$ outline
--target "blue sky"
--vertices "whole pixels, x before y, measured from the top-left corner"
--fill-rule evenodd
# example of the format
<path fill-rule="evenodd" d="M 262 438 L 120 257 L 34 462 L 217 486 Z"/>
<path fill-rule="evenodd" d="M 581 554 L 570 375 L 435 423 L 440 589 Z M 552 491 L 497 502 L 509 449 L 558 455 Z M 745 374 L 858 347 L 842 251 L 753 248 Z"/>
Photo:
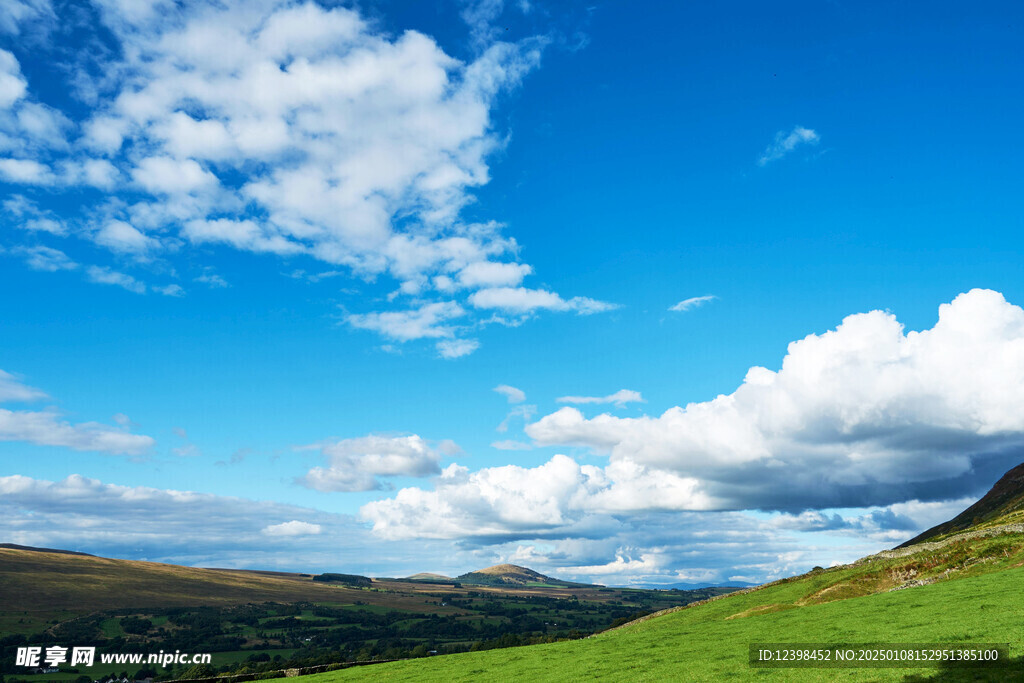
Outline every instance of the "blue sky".
<path fill-rule="evenodd" d="M 762 580 L 886 548 L 957 512 L 1020 459 L 1024 425 L 1012 412 L 1024 382 L 1021 270 L 1021 10 L 1010 4 L 981 4 L 803 3 L 448 2 L 335 4 L 14 0 L 0 9 L 0 366 L 0 499 L 3 540 L 182 563 L 389 573 L 458 572 L 503 560 L 602 583 Z"/>

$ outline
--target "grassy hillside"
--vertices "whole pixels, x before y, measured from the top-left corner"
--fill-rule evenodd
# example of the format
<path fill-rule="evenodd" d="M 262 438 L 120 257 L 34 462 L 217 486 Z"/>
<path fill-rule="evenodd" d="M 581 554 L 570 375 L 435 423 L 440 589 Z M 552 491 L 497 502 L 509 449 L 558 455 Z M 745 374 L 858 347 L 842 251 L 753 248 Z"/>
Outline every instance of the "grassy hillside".
<path fill-rule="evenodd" d="M 300 601 L 347 602 L 357 598 L 373 605 L 375 594 L 335 585 L 313 582 L 310 575 L 215 569 L 203 569 L 148 562 L 112 559 L 83 555 L 0 548 L 0 602 L 4 613 L 108 610 L 121 608 L 243 604 L 251 602 L 296 602 Z M 408 607 L 419 607 L 423 600 L 415 600 Z"/>
<path fill-rule="evenodd" d="M 851 565 L 811 573 L 697 605 L 663 613 L 584 640 L 379 665 L 362 670 L 351 669 L 308 677 L 308 683 L 326 683 L 359 679 L 415 681 L 546 680 L 712 680 L 757 678 L 817 681 L 846 680 L 957 680 L 962 673 L 925 668 L 905 669 L 811 669 L 753 670 L 747 665 L 748 645 L 753 642 L 909 643 L 988 642 L 1009 643 L 1011 656 L 1021 657 L 1024 635 L 1020 627 L 1024 606 L 1024 535 L 1014 526 L 967 532 L 940 542 L 880 553 Z M 1024 680 L 1021 669 L 968 672 L 966 681 L 977 672 L 981 680 Z"/>

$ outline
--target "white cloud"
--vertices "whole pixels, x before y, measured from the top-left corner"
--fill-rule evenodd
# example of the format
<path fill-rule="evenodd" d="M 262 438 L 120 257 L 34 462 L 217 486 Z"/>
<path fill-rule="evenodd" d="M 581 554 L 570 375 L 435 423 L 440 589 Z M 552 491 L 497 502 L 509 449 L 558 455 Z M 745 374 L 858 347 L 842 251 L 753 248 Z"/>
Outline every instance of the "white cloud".
<path fill-rule="evenodd" d="M 558 397 L 556 401 L 560 403 L 583 404 L 603 404 L 612 403 L 620 407 L 632 402 L 645 402 L 640 392 L 624 389 L 603 397 L 569 396 Z"/>
<path fill-rule="evenodd" d="M 817 145 L 820 140 L 819 135 L 813 130 L 796 125 L 790 132 L 780 131 L 776 133 L 774 141 L 764 151 L 758 160 L 758 165 L 763 166 L 768 163 L 782 158 L 798 147 L 804 145 Z"/>
<path fill-rule="evenodd" d="M 149 157 L 139 161 L 132 173 L 133 179 L 144 189 L 155 194 L 170 194 L 189 193 L 213 188 L 219 183 L 216 176 L 202 167 L 194 159 L 177 160 L 170 157 Z"/>
<path fill-rule="evenodd" d="M 117 152 L 122 145 L 128 127 L 127 122 L 108 116 L 94 116 L 83 125 L 83 141 L 89 148 L 110 154 Z"/>
<path fill-rule="evenodd" d="M 627 575 L 648 575 L 658 573 L 666 564 L 667 558 L 661 553 L 643 553 L 638 560 L 625 555 L 620 548 L 613 561 L 599 565 L 566 567 L 565 571 L 577 574 L 582 574 L 590 576 Z"/>
<path fill-rule="evenodd" d="M 522 403 L 526 398 L 526 394 L 521 389 L 508 385 L 503 384 L 496 387 L 492 390 L 505 396 L 510 404 Z"/>
<path fill-rule="evenodd" d="M 104 556 L 207 567 L 263 568 L 310 573 L 336 570 L 371 576 L 409 575 L 425 569 L 455 575 L 494 563 L 494 551 L 466 548 L 447 541 L 389 542 L 372 537 L 365 525 L 352 517 L 294 505 L 189 491 L 113 485 L 76 474 L 55 482 L 15 475 L 0 478 L 0 538 L 14 543 L 84 551 Z M 267 530 L 310 531 L 319 526 L 320 533 L 282 534 Z"/>
<path fill-rule="evenodd" d="M 417 435 L 394 437 L 372 435 L 323 444 L 317 446 L 328 462 L 328 467 L 313 467 L 300 482 L 307 487 L 322 491 L 364 491 L 380 489 L 386 485 L 377 477 L 393 477 L 397 476 L 424 477 L 440 472 L 439 462 L 442 450 L 449 450 L 454 444 L 445 441 L 439 448 L 432 448 L 429 443 Z"/>
<path fill-rule="evenodd" d="M 207 272 L 193 279 L 197 282 L 205 284 L 211 288 L 226 288 L 230 286 L 228 282 L 223 277 L 211 272 Z"/>
<path fill-rule="evenodd" d="M 303 246 L 280 235 L 272 234 L 252 220 L 237 220 L 223 218 L 212 220 L 192 220 L 185 224 L 182 234 L 195 244 L 210 243 L 222 243 L 254 252 L 265 252 L 286 255 L 304 252 Z"/>
<path fill-rule="evenodd" d="M 21 195 L 16 194 L 3 201 L 2 206 L 4 212 L 13 218 L 17 218 L 21 222 L 13 222 L 18 228 L 35 232 L 46 232 L 60 237 L 68 233 L 65 224 L 52 212 L 40 209 L 36 203 Z"/>
<path fill-rule="evenodd" d="M 469 198 L 467 190 L 487 181 L 486 156 L 499 140 L 490 129 L 489 110 L 497 93 L 515 86 L 540 58 L 536 47 L 492 44 L 472 63 L 461 63 L 445 54 L 432 39 L 411 30 L 393 39 L 378 33 L 352 9 L 270 3 L 260 8 L 230 2 L 217 7 L 208 6 L 118 31 L 130 54 L 146 55 L 130 64 L 137 76 L 125 85 L 116 99 L 96 113 L 89 135 L 99 147 L 114 151 L 125 137 L 154 150 L 148 158 L 137 160 L 132 175 L 145 190 L 158 194 L 216 192 L 216 204 L 255 203 L 266 217 L 255 227 L 266 239 L 298 244 L 323 260 L 378 272 L 391 268 L 387 245 L 397 232 L 392 218 L 413 213 L 420 221 L 459 233 L 452 220 Z M 244 170 L 245 177 L 237 189 L 220 182 L 221 170 Z M 200 201 L 191 219 L 212 222 L 214 205 Z M 236 248 L 264 250 L 258 241 L 232 240 Z M 138 20 L 120 16 L 128 25 Z"/>
<path fill-rule="evenodd" d="M 57 110 L 33 100 L 17 59 L 11 52 L 0 49 L 0 154 L 12 156 L 0 160 L 0 178 L 12 183 L 49 186 L 57 182 L 58 178 L 48 164 L 43 162 L 48 152 L 57 151 L 66 152 L 68 148 L 65 132 L 71 125 L 69 120 Z M 0 32 L 11 17 L 4 17 L 4 10 L 0 7 Z"/>
<path fill-rule="evenodd" d="M 649 585 L 670 586 L 676 583 L 725 583 L 733 579 L 760 582 L 807 571 L 813 566 L 848 562 L 901 542 L 931 524 L 892 507 L 864 509 L 825 514 L 766 516 L 762 513 L 625 510 L 602 512 L 598 506 L 572 502 L 580 479 L 569 460 L 562 471 L 551 463 L 539 468 L 489 468 L 473 481 L 468 473 L 452 465 L 451 480 L 431 493 L 412 488 L 380 506 L 364 506 L 364 518 L 387 523 L 376 532 L 400 539 L 418 538 L 418 544 L 429 543 L 430 535 L 456 539 L 456 546 L 472 551 L 482 565 L 508 562 L 524 565 L 555 577 L 614 585 Z M 545 524 L 544 514 L 559 516 L 553 524 Z M 518 514 L 499 515 L 501 509 L 514 509 Z M 598 493 L 608 488 L 607 481 L 596 486 Z M 533 514 L 530 506 L 541 506 L 542 513 Z M 817 523 L 816 518 L 828 519 L 826 524 Z M 393 504 L 400 499 L 407 508 Z M 971 499 L 958 501 L 965 507 Z M 647 492 L 634 491 L 638 498 Z M 411 527 L 401 526 L 415 519 Z"/>
<path fill-rule="evenodd" d="M 153 290 L 166 296 L 175 297 L 180 297 L 185 295 L 185 291 L 179 284 L 171 284 L 160 287 L 154 287 Z"/>
<path fill-rule="evenodd" d="M 0 49 L 0 109 L 8 109 L 27 94 L 27 83 L 21 73 L 19 63 L 11 52 Z"/>
<path fill-rule="evenodd" d="M 1006 302 L 998 292 L 974 289 L 939 308 L 939 320 L 932 329 L 906 333 L 893 315 L 879 311 L 849 316 L 836 330 L 791 343 L 778 373 L 758 366 L 750 369 L 741 388 L 710 401 L 671 408 L 659 417 L 619 418 L 604 414 L 588 420 L 574 408 L 564 408 L 526 427 L 526 432 L 540 445 L 577 444 L 610 455 L 611 463 L 632 462 L 699 480 L 699 490 L 725 508 L 791 509 L 892 504 L 910 499 L 935 500 L 965 483 L 986 459 L 1024 447 L 1024 415 L 1013 407 L 1024 401 L 1024 311 Z"/>
<path fill-rule="evenodd" d="M 380 506 L 362 510 L 366 520 L 386 522 L 376 533 L 399 539 L 418 538 L 418 544 L 428 543 L 431 535 L 454 539 L 457 547 L 472 551 L 482 565 L 508 562 L 524 565 L 555 577 L 614 585 L 671 585 L 677 583 L 724 583 L 733 580 L 760 582 L 807 571 L 814 566 L 848 562 L 902 542 L 941 519 L 947 519 L 974 501 L 970 498 L 939 504 L 908 503 L 882 508 L 771 515 L 741 512 L 621 510 L 602 511 L 603 506 L 576 496 L 580 478 L 569 460 L 562 471 L 551 463 L 539 468 L 489 468 L 474 479 L 462 468 L 450 467 L 450 480 L 431 493 L 412 488 Z M 532 514 L 528 507 L 540 505 L 544 514 L 560 516 L 554 524 L 544 524 L 543 514 Z M 598 493 L 610 488 L 608 481 L 595 485 Z M 513 505 L 519 514 L 498 514 Z M 619 486 L 626 483 L 621 474 L 613 474 Z M 642 489 L 633 492 L 637 499 L 648 493 Z M 402 498 L 404 507 L 393 503 Z M 415 519 L 410 528 L 402 526 Z"/>
<path fill-rule="evenodd" d="M 66 223 L 102 226 L 94 235 L 99 244 L 141 260 L 161 248 L 167 260 L 175 250 L 212 244 L 285 257 L 306 255 L 366 281 L 385 274 L 399 282 L 394 298 L 411 296 L 413 302 L 354 312 L 353 324 L 386 333 L 392 323 L 374 316 L 421 304 L 432 287 L 463 306 L 471 290 L 485 289 L 472 308 L 502 308 L 522 315 L 537 310 L 595 313 L 613 306 L 583 296 L 565 300 L 555 293 L 519 287 L 533 267 L 515 262 L 518 246 L 497 222 L 465 223 L 460 214 L 477 188 L 489 182 L 489 157 L 509 139 L 491 120 L 500 97 L 516 88 L 537 65 L 548 39 L 539 36 L 511 43 L 491 25 L 502 3 L 483 2 L 466 9 L 473 45 L 472 56 L 462 61 L 446 53 L 434 39 L 414 30 L 389 35 L 351 9 L 308 2 L 139 3 L 111 0 L 100 3 L 99 24 L 78 26 L 81 35 L 105 32 L 115 49 L 92 56 L 90 64 L 104 74 L 101 85 L 79 76 L 73 85 L 90 110 L 74 120 L 36 101 L 12 53 L 0 53 L 0 100 L 13 106 L 11 116 L 0 118 L 0 179 L 30 185 L 101 188 L 102 193 L 82 193 L 60 218 Z M 423 336 L 438 339 L 438 355 L 449 359 L 470 353 L 479 343 L 434 330 Z M 36 0 L 19 0 L 11 17 L 44 16 Z M 509 302 L 502 289 L 516 290 L 519 301 Z M 111 283 L 109 273 L 91 279 Z"/>
<path fill-rule="evenodd" d="M 105 159 L 87 159 L 81 163 L 80 170 L 80 174 L 81 182 L 87 185 L 98 188 L 108 190 L 113 188 L 119 179 L 120 173 L 115 166 Z"/>
<path fill-rule="evenodd" d="M 105 425 L 93 422 L 73 424 L 61 420 L 58 414 L 52 411 L 12 411 L 0 408 L 0 441 L 22 441 L 44 446 L 60 446 L 83 451 L 99 451 L 114 454 L 139 455 L 148 451 L 155 443 L 151 437 L 133 434 Z"/>
<path fill-rule="evenodd" d="M 0 535 L 9 542 L 79 550 L 107 555 L 202 566 L 269 567 L 309 572 L 342 564 L 356 571 L 375 568 L 366 532 L 349 517 L 297 506 L 189 491 L 159 489 L 142 486 L 119 486 L 74 474 L 55 482 L 17 475 L 0 477 Z"/>
<path fill-rule="evenodd" d="M 528 404 L 523 404 L 512 407 L 501 423 L 497 426 L 496 431 L 503 433 L 508 431 L 510 425 L 514 418 L 521 418 L 524 422 L 531 419 L 537 413 L 537 405 Z"/>
<path fill-rule="evenodd" d="M 0 403 L 9 402 L 27 402 L 39 400 L 47 398 L 47 394 L 41 390 L 24 384 L 20 381 L 18 377 L 0 369 Z"/>
<path fill-rule="evenodd" d="M 172 431 L 183 443 L 179 446 L 171 449 L 171 453 L 179 457 L 196 457 L 202 454 L 201 450 L 194 443 L 190 442 L 187 432 L 183 427 L 173 427 Z"/>
<path fill-rule="evenodd" d="M 13 252 L 24 256 L 26 264 L 32 269 L 41 271 L 52 272 L 63 270 L 75 270 L 79 265 L 73 261 L 63 251 L 40 245 L 39 246 L 14 248 Z"/>
<path fill-rule="evenodd" d="M 468 0 L 463 3 L 461 14 L 463 20 L 471 30 L 471 43 L 478 48 L 493 41 L 499 30 L 495 23 L 502 13 L 504 6 L 504 0 Z"/>
<path fill-rule="evenodd" d="M 269 567 L 305 572 L 338 569 L 369 575 L 416 572 L 428 568 L 452 575 L 498 562 L 519 563 L 556 577 L 615 585 L 668 584 L 679 581 L 721 582 L 736 574 L 756 582 L 806 571 L 813 566 L 849 561 L 894 544 L 884 526 L 888 510 L 865 510 L 843 522 L 857 521 L 861 528 L 806 532 L 740 512 L 647 514 L 631 520 L 593 514 L 585 515 L 571 527 L 571 537 L 552 536 L 518 541 L 501 526 L 497 537 L 475 536 L 456 543 L 419 538 L 418 543 L 370 541 L 362 525 L 345 516 L 291 505 L 191 492 L 111 485 L 76 475 L 55 483 L 17 475 L 0 478 L 0 535 L 11 542 L 80 550 L 114 556 L 206 566 Z M 320 533 L 296 533 L 318 527 Z M 917 531 L 902 532 L 901 541 Z M 868 518 L 882 522 L 873 527 Z"/>
<path fill-rule="evenodd" d="M 435 490 L 427 491 L 417 488 L 403 488 L 392 498 L 368 503 L 361 508 L 361 515 L 373 523 L 374 532 L 386 538 L 470 538 L 501 539 L 562 536 L 572 533 L 586 518 L 601 514 L 647 510 L 711 509 L 715 504 L 697 490 L 697 481 L 627 463 L 615 463 L 604 469 L 587 465 L 582 466 L 567 456 L 555 455 L 546 463 L 532 469 L 511 465 L 487 468 L 471 473 L 466 468 L 452 464 L 435 481 Z"/>
<path fill-rule="evenodd" d="M 112 418 L 119 426 L 123 428 L 127 428 L 135 426 L 132 420 L 126 415 L 122 413 L 118 413 L 112 416 Z"/>
<path fill-rule="evenodd" d="M 64 130 L 70 126 L 69 120 L 57 110 L 36 102 L 23 102 L 19 104 L 16 117 L 17 125 L 22 135 L 28 138 L 40 148 L 61 149 L 66 148 L 67 144 L 65 140 Z"/>
<path fill-rule="evenodd" d="M 431 490 L 411 486 L 360 508 L 378 536 L 389 539 L 448 539 L 504 558 L 520 557 L 552 574 L 612 583 L 765 580 L 853 559 L 902 542 L 965 508 L 1024 454 L 1024 418 L 1014 408 L 1024 397 L 1024 312 L 995 292 L 974 289 L 939 308 L 939 320 L 931 329 L 907 333 L 892 315 L 878 311 L 850 316 L 836 329 L 791 343 L 778 372 L 753 367 L 735 393 L 669 410 L 659 417 L 625 419 L 602 415 L 588 420 L 575 408 L 563 408 L 526 428 L 538 445 L 582 445 L 610 456 L 607 466 L 595 467 L 558 454 L 539 467 L 489 467 L 473 472 L 456 464 L 445 468 Z M 776 510 L 776 514 L 730 512 L 736 509 Z M 495 448 L 517 448 L 516 442 L 495 442 Z"/>
<path fill-rule="evenodd" d="M 436 347 L 440 356 L 446 359 L 453 359 L 462 357 L 470 354 L 480 347 L 479 341 L 472 339 L 450 339 L 437 342 Z"/>
<path fill-rule="evenodd" d="M 424 304 L 420 308 L 403 311 L 392 311 L 349 315 L 345 320 L 353 327 L 372 330 L 397 341 L 406 341 L 424 338 L 451 338 L 454 334 L 454 327 L 444 324 L 449 320 L 463 316 L 466 311 L 454 301 Z"/>
<path fill-rule="evenodd" d="M 290 537 L 312 535 L 319 535 L 322 531 L 322 525 L 296 520 L 270 525 L 262 529 L 261 533 L 270 536 L 279 536 Z"/>
<path fill-rule="evenodd" d="M 59 236 L 63 236 L 67 231 L 63 223 L 55 219 L 44 217 L 39 217 L 26 220 L 18 226 L 23 229 L 38 232 L 44 232 Z"/>
<path fill-rule="evenodd" d="M 141 455 L 149 451 L 156 443 L 150 436 L 129 433 L 130 422 L 124 422 L 114 417 L 120 428 L 93 422 L 73 424 L 61 419 L 59 413 L 52 409 L 37 411 L 0 409 L 0 441 L 24 442 L 46 446 L 59 446 L 81 451 L 97 451 L 114 454 Z M 26 385 L 13 374 L 0 370 L 0 403 L 37 401 L 49 397 L 42 390 Z"/>
<path fill-rule="evenodd" d="M 56 179 L 51 169 L 46 165 L 31 159 L 0 158 L 0 177 L 9 182 L 31 185 L 48 185 L 54 183 Z"/>
<path fill-rule="evenodd" d="M 41 18 L 54 19 L 55 15 L 49 0 L 6 0 L 0 6 L 0 32 L 16 35 L 20 33 L 22 24 Z"/>
<path fill-rule="evenodd" d="M 118 220 L 110 220 L 99 230 L 95 237 L 97 243 L 108 248 L 114 252 L 138 255 L 142 255 L 159 247 L 159 241 L 144 234 L 128 223 Z"/>
<path fill-rule="evenodd" d="M 88 279 L 93 282 L 103 284 L 107 284 L 119 286 L 129 291 L 140 294 L 144 293 L 146 289 L 145 285 L 129 275 L 105 267 L 95 266 L 90 266 L 86 272 Z"/>
<path fill-rule="evenodd" d="M 490 261 L 479 261 L 468 265 L 459 272 L 458 277 L 459 284 L 464 287 L 474 288 L 483 287 L 514 287 L 519 285 L 525 276 L 532 272 L 532 267 L 526 264 L 508 263 L 502 263 Z"/>
<path fill-rule="evenodd" d="M 668 310 L 675 312 L 685 312 L 701 306 L 706 303 L 716 299 L 717 297 L 713 295 L 706 295 L 704 296 L 694 297 L 683 300 L 670 307 Z"/>
<path fill-rule="evenodd" d="M 541 289 L 532 289 L 521 287 L 494 287 L 479 290 L 470 295 L 469 302 L 475 307 L 481 309 L 495 309 L 520 314 L 525 314 L 542 309 L 557 311 L 574 311 L 581 316 L 616 309 L 618 305 L 583 297 L 574 297 L 566 301 L 556 293 Z"/>

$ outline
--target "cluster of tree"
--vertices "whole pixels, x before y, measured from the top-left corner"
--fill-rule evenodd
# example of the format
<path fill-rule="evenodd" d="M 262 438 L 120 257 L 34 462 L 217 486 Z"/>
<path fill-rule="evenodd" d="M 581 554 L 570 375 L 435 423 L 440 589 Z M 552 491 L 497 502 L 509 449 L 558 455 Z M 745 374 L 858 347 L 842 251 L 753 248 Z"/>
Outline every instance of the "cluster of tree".
<path fill-rule="evenodd" d="M 372 584 L 372 580 L 366 576 L 336 573 L 323 573 L 313 577 L 312 581 L 325 582 L 336 582 L 355 587 L 370 587 Z"/>
<path fill-rule="evenodd" d="M 135 616 L 130 616 L 120 619 L 120 625 L 123 631 L 128 634 L 140 635 L 144 635 L 150 631 L 153 627 L 153 623 L 151 620 L 142 618 Z"/>

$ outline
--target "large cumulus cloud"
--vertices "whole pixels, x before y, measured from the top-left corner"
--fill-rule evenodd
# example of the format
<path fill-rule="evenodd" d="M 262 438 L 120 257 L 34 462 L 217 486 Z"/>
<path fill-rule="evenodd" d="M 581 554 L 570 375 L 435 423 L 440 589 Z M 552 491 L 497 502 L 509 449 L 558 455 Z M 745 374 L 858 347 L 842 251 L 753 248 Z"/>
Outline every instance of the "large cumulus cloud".
<path fill-rule="evenodd" d="M 906 332 L 894 315 L 880 310 L 849 316 L 836 329 L 791 343 L 778 371 L 753 366 L 738 390 L 710 401 L 673 407 L 657 417 L 621 418 L 605 414 L 588 419 L 575 408 L 563 408 L 526 427 L 527 433 L 540 445 L 582 445 L 609 456 L 612 463 L 627 463 L 700 480 L 700 490 L 724 508 L 790 509 L 891 504 L 905 499 L 947 499 L 954 488 L 962 491 L 979 471 L 1004 467 L 1024 443 L 1024 413 L 1018 408 L 1024 401 L 1024 312 L 993 290 L 972 290 L 939 307 L 939 320 L 932 329 Z"/>
<path fill-rule="evenodd" d="M 525 427 L 538 446 L 575 445 L 609 457 L 605 466 L 583 465 L 562 454 L 537 467 L 504 466 L 473 471 L 454 465 L 445 469 L 432 490 L 406 487 L 390 498 L 365 505 L 360 511 L 378 534 L 390 538 L 434 537 L 493 542 L 533 538 L 597 537 L 648 513 L 758 509 L 790 513 L 790 528 L 823 529 L 853 528 L 833 517 L 799 517 L 805 510 L 884 507 L 912 503 L 915 507 L 978 494 L 1024 454 L 1024 314 L 993 291 L 973 290 L 940 307 L 938 321 L 932 329 L 906 332 L 893 314 L 877 311 L 849 316 L 836 329 L 791 343 L 778 371 L 752 367 L 738 390 L 710 401 L 671 408 L 658 417 L 620 418 L 606 413 L 588 419 L 577 408 L 565 407 Z M 914 523 L 878 510 L 864 514 L 900 535 Z"/>

